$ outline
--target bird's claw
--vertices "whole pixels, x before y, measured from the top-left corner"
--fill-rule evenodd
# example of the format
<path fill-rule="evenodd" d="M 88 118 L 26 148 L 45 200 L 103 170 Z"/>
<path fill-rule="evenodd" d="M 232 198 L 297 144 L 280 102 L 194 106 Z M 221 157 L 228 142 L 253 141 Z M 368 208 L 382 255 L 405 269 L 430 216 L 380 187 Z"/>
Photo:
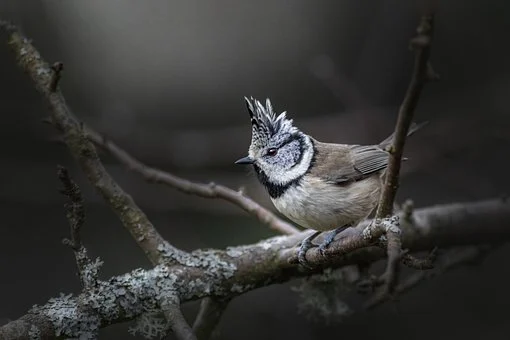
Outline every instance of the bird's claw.
<path fill-rule="evenodd" d="M 312 269 L 312 268 L 309 264 L 306 258 L 306 254 L 308 250 L 314 247 L 314 246 L 310 240 L 305 239 L 301 244 L 298 251 L 298 260 L 299 264 L 308 269 Z"/>
<path fill-rule="evenodd" d="M 322 254 L 320 255 L 324 257 L 326 256 L 326 252 L 325 254 L 327 248 L 331 242 L 328 243 L 324 242 L 323 243 L 319 245 L 318 249 L 320 254 Z"/>

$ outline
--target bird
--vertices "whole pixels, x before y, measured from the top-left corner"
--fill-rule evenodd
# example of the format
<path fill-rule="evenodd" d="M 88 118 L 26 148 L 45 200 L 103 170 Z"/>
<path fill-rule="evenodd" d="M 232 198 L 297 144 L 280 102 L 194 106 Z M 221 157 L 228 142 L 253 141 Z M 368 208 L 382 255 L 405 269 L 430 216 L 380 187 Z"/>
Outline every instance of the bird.
<path fill-rule="evenodd" d="M 306 258 L 306 252 L 314 246 L 312 242 L 321 232 L 326 232 L 322 243 L 318 246 L 321 254 L 325 256 L 325 251 L 339 233 L 350 227 L 354 227 L 374 212 L 378 205 L 390 156 L 388 149 L 393 140 L 393 134 L 376 145 L 339 144 L 322 142 L 303 132 L 288 117 L 285 111 L 277 115 L 273 109 L 270 99 L 266 99 L 265 105 L 252 97 L 244 97 L 251 122 L 252 134 L 247 156 L 237 160 L 235 164 L 252 165 L 259 182 L 265 187 L 273 204 L 279 212 L 301 227 L 316 231 L 301 241 L 298 251 L 298 262 L 304 266 L 309 267 Z M 408 135 L 412 134 L 425 124 L 412 123 Z"/>

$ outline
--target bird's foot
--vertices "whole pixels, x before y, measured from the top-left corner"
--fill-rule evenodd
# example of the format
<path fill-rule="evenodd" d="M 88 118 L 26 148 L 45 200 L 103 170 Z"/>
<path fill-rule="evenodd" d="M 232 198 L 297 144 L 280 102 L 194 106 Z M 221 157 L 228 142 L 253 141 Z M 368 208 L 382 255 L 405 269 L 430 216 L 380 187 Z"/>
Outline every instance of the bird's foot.
<path fill-rule="evenodd" d="M 319 246 L 319 252 L 320 252 L 322 256 L 326 256 L 326 250 L 333 241 L 338 234 L 339 234 L 346 229 L 352 226 L 349 224 L 337 228 L 329 232 L 325 237 L 323 241 Z"/>
<path fill-rule="evenodd" d="M 307 237 L 301 241 L 298 252 L 298 262 L 304 267 L 308 269 L 312 269 L 312 267 L 311 267 L 306 259 L 306 254 L 308 250 L 316 246 L 312 244 L 312 240 L 320 234 L 321 232 L 318 231 Z"/>

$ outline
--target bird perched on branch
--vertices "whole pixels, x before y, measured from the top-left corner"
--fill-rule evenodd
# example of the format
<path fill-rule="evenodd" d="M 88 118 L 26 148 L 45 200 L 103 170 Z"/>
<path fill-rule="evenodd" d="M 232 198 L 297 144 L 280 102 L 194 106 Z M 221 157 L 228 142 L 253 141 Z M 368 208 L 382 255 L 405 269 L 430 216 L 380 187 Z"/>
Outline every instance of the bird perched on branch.
<path fill-rule="evenodd" d="M 388 164 L 389 154 L 386 148 L 391 145 L 393 135 L 376 145 L 356 145 L 323 143 L 304 133 L 294 126 L 292 119 L 288 119 L 285 112 L 278 115 L 274 112 L 270 100 L 266 100 L 265 106 L 257 100 L 245 98 L 246 103 L 251 120 L 252 130 L 252 137 L 247 156 L 234 163 L 253 165 L 259 181 L 264 185 L 278 211 L 300 226 L 317 231 L 302 241 L 298 253 L 299 262 L 307 267 L 305 254 L 312 246 L 312 240 L 322 232 L 329 231 L 318 248 L 322 255 L 337 234 L 349 227 L 355 226 L 370 215 L 378 205 L 383 183 L 383 176 Z M 409 131 L 409 136 L 423 125 L 413 124 Z"/>

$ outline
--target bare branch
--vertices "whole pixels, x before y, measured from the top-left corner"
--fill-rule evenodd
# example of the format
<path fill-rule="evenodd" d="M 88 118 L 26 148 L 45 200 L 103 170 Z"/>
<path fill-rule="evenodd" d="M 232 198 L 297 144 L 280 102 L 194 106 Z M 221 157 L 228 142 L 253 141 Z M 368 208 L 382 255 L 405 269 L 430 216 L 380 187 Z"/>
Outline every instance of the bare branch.
<path fill-rule="evenodd" d="M 68 200 L 64 206 L 66 210 L 66 216 L 70 225 L 70 229 L 71 239 L 64 239 L 64 243 L 69 246 L 75 251 L 82 247 L 82 244 L 80 234 L 80 230 L 85 221 L 85 214 L 84 203 L 81 191 L 76 183 L 71 178 L 67 170 L 62 166 L 57 166 L 57 174 L 64 187 L 60 192 L 68 198 Z"/>
<path fill-rule="evenodd" d="M 54 76 L 57 72 L 52 70 L 28 39 L 21 34 L 13 25 L 2 21 L 0 25 L 0 29 L 8 32 L 8 44 L 14 52 L 21 67 L 29 74 L 37 89 L 48 103 L 51 111 L 51 121 L 64 137 L 64 141 L 71 153 L 87 176 L 89 180 L 111 208 L 118 216 L 126 229 L 128 230 L 149 259 L 154 265 L 160 261 L 160 252 L 157 248 L 165 242 L 147 217 L 128 194 L 121 188 L 105 169 L 98 156 L 95 147 L 88 139 L 81 123 L 75 119 L 67 105 L 63 96 L 56 87 L 54 92 L 51 87 L 58 82 Z"/>
<path fill-rule="evenodd" d="M 61 62 L 55 62 L 51 67 L 52 73 L 49 88 L 50 92 L 55 92 L 56 90 L 61 77 L 61 73 L 63 69 L 63 63 Z"/>
<path fill-rule="evenodd" d="M 196 183 L 157 169 L 149 167 L 136 159 L 111 141 L 103 137 L 89 127 L 86 128 L 88 138 L 96 144 L 106 150 L 124 165 L 143 176 L 147 181 L 164 184 L 185 193 L 213 199 L 217 198 L 225 200 L 238 206 L 242 209 L 258 218 L 262 223 L 266 224 L 272 229 L 279 233 L 289 235 L 294 234 L 300 231 L 290 224 L 279 218 L 274 214 L 246 196 L 240 191 L 235 191 L 227 187 L 213 183 L 208 184 L 200 183 Z"/>
<path fill-rule="evenodd" d="M 407 253 L 402 256 L 402 263 L 407 266 L 415 269 L 422 270 L 433 269 L 434 267 L 434 263 L 436 260 L 438 247 L 434 247 L 430 252 L 427 257 L 423 259 L 419 259 L 414 257 Z"/>
<path fill-rule="evenodd" d="M 197 336 L 198 340 L 205 340 L 210 339 L 220 319 L 230 300 L 228 299 L 223 299 L 207 297 L 201 301 L 200 308 L 193 325 L 193 330 Z"/>
<path fill-rule="evenodd" d="M 390 149 L 390 157 L 384 185 L 376 216 L 380 218 L 386 217 L 392 214 L 393 206 L 399 183 L 399 176 L 403 152 L 409 129 L 413 120 L 413 116 L 422 90 L 426 82 L 431 76 L 433 72 L 429 62 L 430 49 L 432 41 L 433 31 L 433 14 L 427 14 L 422 17 L 417 30 L 417 36 L 411 40 L 411 45 L 415 50 L 415 60 L 413 74 L 404 99 L 400 107 L 394 134 L 393 144 Z M 392 294 L 394 288 L 398 281 L 399 271 L 399 264 L 402 257 L 402 250 L 400 236 L 399 232 L 392 230 L 386 231 L 387 247 L 387 265 L 384 275 L 386 283 L 383 288 L 382 294 Z"/>
<path fill-rule="evenodd" d="M 98 257 L 92 262 L 87 253 L 87 249 L 82 245 L 80 232 L 85 220 L 85 214 L 83 198 L 80 190 L 78 186 L 71 178 L 67 170 L 63 166 L 58 166 L 57 171 L 58 176 L 64 187 L 61 191 L 69 200 L 65 203 L 66 215 L 69 222 L 71 238 L 62 240 L 64 244 L 69 246 L 74 252 L 78 273 L 83 289 L 88 289 L 97 285 L 99 269 L 103 263 Z"/>
<path fill-rule="evenodd" d="M 442 256 L 440 263 L 436 266 L 434 270 L 428 271 L 418 271 L 406 278 L 405 280 L 395 287 L 395 293 L 400 294 L 407 292 L 421 283 L 462 265 L 467 265 L 479 260 L 485 256 L 494 247 L 490 246 L 470 246 L 462 249 L 455 249 Z M 371 309 L 389 300 L 390 296 L 388 295 L 380 295 L 368 301 L 365 305 L 365 309 Z"/>
<path fill-rule="evenodd" d="M 193 331 L 185 319 L 180 308 L 179 303 L 165 303 L 161 305 L 162 309 L 171 329 L 178 340 L 197 340 L 197 338 L 193 332 Z"/>
<path fill-rule="evenodd" d="M 428 14 L 423 16 L 417 30 L 418 35 L 411 40 L 411 45 L 415 50 L 415 60 L 413 74 L 405 96 L 399 110 L 398 117 L 395 129 L 393 143 L 390 149 L 390 158 L 386 175 L 385 184 L 377 212 L 377 217 L 382 218 L 391 215 L 394 201 L 398 187 L 398 181 L 404 148 L 407 135 L 413 119 L 415 109 L 417 105 L 422 90 L 428 78 L 427 73 L 429 62 L 430 48 L 432 40 L 433 30 L 433 15 Z"/>
<path fill-rule="evenodd" d="M 178 298 L 181 303 L 209 296 L 223 298 L 235 296 L 257 288 L 320 272 L 325 266 L 336 268 L 361 263 L 367 264 L 385 257 L 385 252 L 378 246 L 358 248 L 346 254 L 344 249 L 354 249 L 353 243 L 359 242 L 363 229 L 372 221 L 366 221 L 355 229 L 358 233 L 335 241 L 330 245 L 334 256 L 324 258 L 316 248 L 309 251 L 307 257 L 315 267 L 314 272 L 303 271 L 301 267 L 290 263 L 295 254 L 295 245 L 306 236 L 306 232 L 295 235 L 274 237 L 255 244 L 228 248 L 224 250 L 197 250 L 189 254 L 180 254 L 174 266 L 159 265 L 150 270 L 137 269 L 129 273 L 101 281 L 95 289 L 84 292 L 76 296 L 67 295 L 52 299 L 42 306 L 36 306 L 24 316 L 0 328 L 0 339 L 26 339 L 31 328 L 40 332 L 41 337 L 52 338 L 58 334 L 65 337 L 76 337 L 91 330 L 138 317 L 157 306 L 162 299 Z M 402 245 L 411 251 L 425 251 L 437 244 L 444 248 L 465 245 L 499 243 L 510 238 L 510 229 L 506 227 L 510 221 L 510 200 L 495 199 L 471 203 L 442 205 L 414 210 L 414 224 L 402 231 Z"/>

